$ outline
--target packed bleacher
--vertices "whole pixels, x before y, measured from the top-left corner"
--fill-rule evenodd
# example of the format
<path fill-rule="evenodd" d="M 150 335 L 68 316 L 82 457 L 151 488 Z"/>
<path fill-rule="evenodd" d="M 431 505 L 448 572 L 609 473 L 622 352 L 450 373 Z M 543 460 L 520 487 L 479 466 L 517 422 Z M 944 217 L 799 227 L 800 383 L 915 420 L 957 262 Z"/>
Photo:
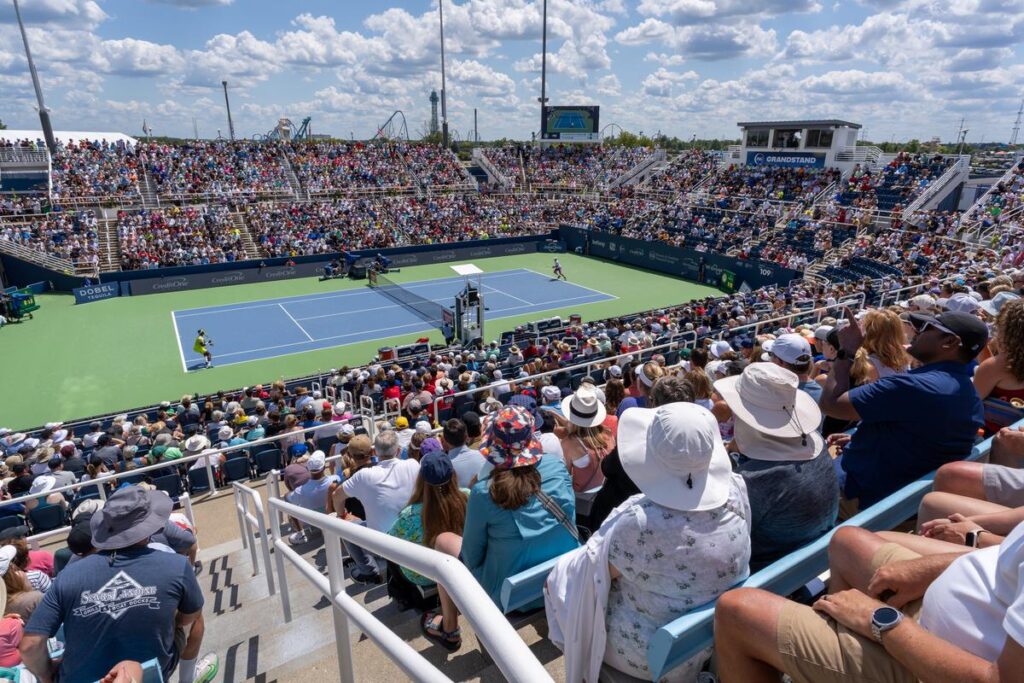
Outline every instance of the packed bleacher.
<path fill-rule="evenodd" d="M 0 241 L 5 241 L 40 252 L 67 259 L 73 262 L 86 261 L 94 264 L 98 262 L 98 238 L 96 230 L 96 218 L 94 210 L 66 211 L 53 212 L 41 215 L 35 212 L 37 204 L 33 203 L 25 208 L 32 210 L 31 217 L 19 218 L 13 217 L 0 223 Z"/>
<path fill-rule="evenodd" d="M 718 160 L 712 152 L 698 149 L 684 151 L 678 155 L 662 169 L 651 175 L 644 183 L 644 188 L 656 192 L 684 193 L 690 191 L 702 181 L 709 177 L 717 170 Z"/>
<path fill-rule="evenodd" d="M 124 270 L 149 269 L 172 266 L 199 265 L 238 261 L 246 257 L 240 231 L 231 223 L 226 207 L 211 206 L 205 207 L 186 206 L 157 210 L 118 211 L 116 226 L 121 256 L 121 265 Z"/>
<path fill-rule="evenodd" d="M 161 195 L 211 195 L 229 197 L 240 195 L 258 195 L 290 192 L 281 146 L 272 142 L 257 143 L 241 141 L 237 142 L 219 140 L 215 141 L 192 141 L 179 145 L 153 143 L 138 146 L 137 155 L 145 164 Z"/>
<path fill-rule="evenodd" d="M 503 177 L 517 186 L 523 186 L 523 169 L 527 184 L 536 189 L 565 190 L 597 190 L 606 188 L 615 180 L 624 175 L 653 154 L 650 148 L 585 145 L 553 145 L 538 147 L 517 145 L 491 148 L 486 148 L 483 153 Z"/>
<path fill-rule="evenodd" d="M 97 198 L 137 198 L 139 194 L 139 181 L 144 159 L 127 145 L 104 142 L 79 141 L 61 145 L 52 158 L 52 197 L 56 200 L 78 197 Z"/>
<path fill-rule="evenodd" d="M 879 210 L 897 212 L 908 205 L 932 183 L 946 172 L 954 159 L 939 155 L 931 156 L 901 152 L 885 166 L 871 172 L 864 169 L 855 169 L 849 177 L 845 188 L 840 188 L 836 200 L 846 205 L 875 207 Z"/>
<path fill-rule="evenodd" d="M 29 434 L 0 430 L 6 480 L 2 515 L 28 527 L 0 541 L 0 558 L 23 537 L 69 525 L 68 547 L 52 558 L 38 552 L 9 569 L 8 609 L 22 618 L 6 625 L 20 635 L 21 647 L 0 641 L 0 655 L 9 666 L 37 667 L 38 650 L 63 622 L 64 677 L 89 679 L 125 659 L 105 636 L 89 639 L 91 621 L 60 616 L 82 588 L 99 589 L 108 578 L 108 557 L 138 563 L 127 547 L 146 542 L 167 546 L 165 561 L 184 571 L 195 561 L 195 531 L 164 499 L 200 493 L 277 470 L 286 500 L 315 512 L 363 522 L 371 529 L 459 557 L 502 610 L 545 605 L 549 637 L 565 651 L 566 680 L 595 680 L 601 666 L 646 679 L 694 680 L 707 665 L 711 641 L 689 653 L 685 632 L 655 656 L 655 644 L 690 615 L 705 613 L 717 599 L 715 642 L 720 680 L 748 680 L 747 671 L 783 670 L 795 680 L 818 681 L 837 656 L 885 667 L 924 677 L 935 657 L 993 666 L 1017 636 L 999 630 L 1022 590 L 999 566 L 1018 566 L 1021 543 L 1015 504 L 1024 490 L 1014 465 L 1024 453 L 1000 428 L 1021 418 L 1021 409 L 982 410 L 982 401 L 1015 398 L 1020 381 L 1009 363 L 1022 347 L 1024 271 L 994 272 L 981 257 L 936 264 L 930 274 L 957 274 L 956 282 L 927 282 L 882 306 L 883 290 L 869 280 L 833 285 L 806 283 L 692 301 L 674 307 L 540 332 L 525 327 L 480 349 L 437 349 L 410 360 L 341 368 L 321 378 L 322 388 L 286 382 L 176 401 L 80 426 L 55 422 Z M 463 648 L 459 613 L 444 589 L 418 575 L 346 542 L 351 582 L 386 585 L 390 598 L 421 613 L 420 632 L 448 653 Z M 879 515 L 889 498 L 939 468 L 934 493 L 923 499 L 914 523 L 921 534 L 875 533 L 853 524 L 826 538 L 840 520 Z M 776 564 L 828 544 L 828 587 L 796 599 L 738 585 L 772 585 Z M 874 612 L 876 632 L 947 641 L 893 658 L 884 648 L 866 649 L 869 618 L 883 598 L 902 611 L 902 618 Z M 986 628 L 964 633 L 930 609 L 967 609 L 983 603 Z M 193 628 L 180 662 L 204 676 L 217 667 Z M 101 504 L 97 484 L 64 494 L 49 491 L 117 472 L 130 478 Z M 900 574 L 874 572 L 931 555 L 928 578 L 905 589 Z M 965 462 L 981 429 L 997 434 L 990 466 Z M 131 623 L 134 652 L 145 652 L 163 616 L 153 614 L 145 624 Z M 300 548 L 320 543 L 316 530 L 293 520 L 287 541 Z M 191 586 L 177 593 L 181 612 L 195 613 L 203 602 Z M 999 586 L 972 584 L 961 573 L 987 570 Z M 856 316 L 846 317 L 837 302 L 864 296 Z M 372 400 L 374 418 L 352 414 L 363 395 Z M 423 510 L 439 505 L 455 513 L 429 520 Z M 177 660 L 157 653 L 158 665 L 169 676 Z M 755 648 L 747 634 L 751 629 L 773 634 Z M 893 291 L 912 280 L 894 272 L 887 285 Z M 791 641 L 799 658 L 773 649 Z M 550 585 L 546 601 L 531 576 Z M 394 495 L 379 499 L 383 478 Z M 821 571 L 792 570 L 810 580 Z M 999 346 L 987 344 L 992 323 Z M 809 604 L 835 621 L 816 618 Z"/>
<path fill-rule="evenodd" d="M 303 142 L 295 144 L 287 149 L 287 155 L 302 185 L 311 193 L 328 193 L 353 189 L 397 189 L 414 187 L 414 180 L 402 158 L 402 146 L 391 143 L 354 143 Z"/>

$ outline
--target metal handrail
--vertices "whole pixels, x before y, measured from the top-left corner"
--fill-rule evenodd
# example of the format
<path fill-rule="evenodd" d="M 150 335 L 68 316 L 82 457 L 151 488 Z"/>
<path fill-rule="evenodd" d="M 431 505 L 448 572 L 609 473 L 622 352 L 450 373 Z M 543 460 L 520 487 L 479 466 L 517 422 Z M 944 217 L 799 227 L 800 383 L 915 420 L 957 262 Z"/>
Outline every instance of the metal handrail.
<path fill-rule="evenodd" d="M 555 370 L 546 371 L 523 378 L 513 378 L 503 379 L 501 383 L 515 384 L 532 381 L 546 377 L 559 374 L 570 373 L 583 367 L 589 373 L 593 365 L 609 364 L 624 358 L 628 358 L 660 350 L 670 350 L 678 348 L 680 344 L 691 347 L 697 344 L 697 334 L 692 331 L 684 331 L 674 336 L 681 337 L 692 337 L 692 340 L 673 341 L 651 347 L 643 348 L 636 352 L 624 353 L 613 356 L 603 356 L 583 361 Z M 465 390 L 435 397 L 432 403 L 432 411 L 434 423 L 438 424 L 439 406 L 442 402 L 452 401 L 456 398 L 485 391 L 492 385 L 488 384 L 477 388 Z"/>
<path fill-rule="evenodd" d="M 347 683 L 355 682 L 349 632 L 349 618 L 372 640 L 410 677 L 418 681 L 446 681 L 451 680 L 361 605 L 346 593 L 341 540 L 353 543 L 376 555 L 386 558 L 436 582 L 446 590 L 506 679 L 516 682 L 554 682 L 551 677 L 464 564 L 456 558 L 429 548 L 292 504 L 280 498 L 272 498 L 268 501 L 271 509 L 319 529 L 323 533 L 328 569 L 326 580 L 315 568 L 281 539 L 279 526 L 272 527 L 275 551 L 280 554 L 279 568 L 286 558 L 331 601 L 341 680 Z M 285 574 L 280 572 L 282 596 L 287 592 Z"/>
<path fill-rule="evenodd" d="M 857 302 L 857 307 L 863 309 L 865 302 L 865 294 L 861 292 L 854 295 L 848 295 L 835 304 L 804 310 L 778 317 L 724 330 L 718 333 L 718 339 L 724 339 L 727 333 L 731 336 L 746 331 L 751 331 L 756 337 L 761 326 L 782 322 L 789 322 L 796 318 L 815 314 L 818 322 L 824 317 L 821 313 L 838 309 L 842 310 L 852 303 Z"/>
<path fill-rule="evenodd" d="M 274 572 L 271 566 L 266 517 L 259 494 L 253 489 L 238 482 L 231 482 L 234 493 L 234 500 L 243 548 L 248 548 L 251 556 L 252 570 L 252 575 L 256 576 L 260 571 L 256 548 L 256 537 L 259 541 L 262 553 L 263 567 L 268 588 L 269 596 L 275 594 Z"/>

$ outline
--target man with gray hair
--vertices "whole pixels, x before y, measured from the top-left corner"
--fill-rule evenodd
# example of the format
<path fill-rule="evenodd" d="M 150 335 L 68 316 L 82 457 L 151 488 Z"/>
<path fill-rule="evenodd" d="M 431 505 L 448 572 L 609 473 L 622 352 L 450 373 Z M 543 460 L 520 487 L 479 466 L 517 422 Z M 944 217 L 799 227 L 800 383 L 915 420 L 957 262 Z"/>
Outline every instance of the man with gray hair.
<path fill-rule="evenodd" d="M 362 521 L 367 527 L 386 533 L 390 528 L 412 496 L 419 470 L 419 463 L 414 460 L 399 460 L 400 446 L 395 430 L 385 430 L 378 433 L 374 442 L 374 454 L 377 460 L 375 465 L 361 469 L 344 482 L 334 493 L 334 509 L 340 511 L 345 510 L 345 500 L 350 497 L 358 499 L 364 507 L 366 519 Z M 346 542 L 349 554 L 355 563 L 352 579 L 359 582 L 380 583 L 380 559 L 353 544 Z"/>

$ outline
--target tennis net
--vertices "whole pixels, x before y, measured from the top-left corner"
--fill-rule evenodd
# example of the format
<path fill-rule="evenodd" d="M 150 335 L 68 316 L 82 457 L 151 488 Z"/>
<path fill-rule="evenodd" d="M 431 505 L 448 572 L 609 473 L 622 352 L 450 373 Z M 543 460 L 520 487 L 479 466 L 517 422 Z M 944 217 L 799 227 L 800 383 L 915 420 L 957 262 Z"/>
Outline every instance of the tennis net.
<path fill-rule="evenodd" d="M 395 283 L 377 271 L 369 271 L 369 284 L 373 288 L 417 315 L 426 322 L 441 330 L 447 312 L 450 321 L 452 313 L 451 309 L 412 292 L 412 291 Z"/>

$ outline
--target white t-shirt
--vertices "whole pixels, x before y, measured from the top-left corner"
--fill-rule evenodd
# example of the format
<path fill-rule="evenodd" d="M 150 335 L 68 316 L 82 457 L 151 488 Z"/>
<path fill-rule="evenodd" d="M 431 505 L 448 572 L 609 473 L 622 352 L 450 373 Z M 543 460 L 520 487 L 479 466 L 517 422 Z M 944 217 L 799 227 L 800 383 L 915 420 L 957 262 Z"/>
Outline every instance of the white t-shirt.
<path fill-rule="evenodd" d="M 990 662 L 997 661 L 1007 636 L 1024 646 L 1024 523 L 1020 523 L 1000 545 L 971 552 L 955 560 L 931 585 L 925 594 L 919 622 L 928 631 Z"/>
<path fill-rule="evenodd" d="M 347 496 L 356 498 L 362 503 L 366 513 L 366 523 L 368 527 L 378 531 L 387 532 L 397 518 L 399 513 L 408 503 L 412 495 L 419 469 L 419 463 L 415 460 L 400 460 L 395 458 L 381 461 L 378 465 L 361 469 L 350 478 L 343 482 L 342 486 Z"/>

